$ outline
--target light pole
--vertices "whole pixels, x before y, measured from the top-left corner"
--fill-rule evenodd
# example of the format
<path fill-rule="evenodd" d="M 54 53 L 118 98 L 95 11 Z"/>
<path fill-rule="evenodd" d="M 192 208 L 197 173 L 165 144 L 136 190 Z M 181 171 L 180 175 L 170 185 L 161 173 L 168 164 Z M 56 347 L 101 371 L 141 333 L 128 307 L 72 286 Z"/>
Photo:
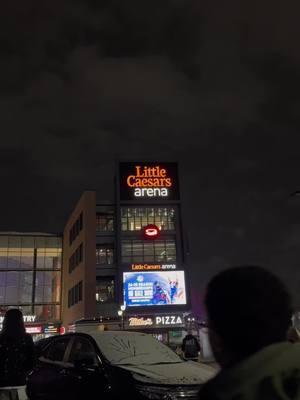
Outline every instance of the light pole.
<path fill-rule="evenodd" d="M 124 330 L 124 316 L 126 308 L 126 305 L 124 304 L 122 305 L 121 305 L 119 310 L 118 311 L 118 316 L 121 318 L 122 330 Z"/>

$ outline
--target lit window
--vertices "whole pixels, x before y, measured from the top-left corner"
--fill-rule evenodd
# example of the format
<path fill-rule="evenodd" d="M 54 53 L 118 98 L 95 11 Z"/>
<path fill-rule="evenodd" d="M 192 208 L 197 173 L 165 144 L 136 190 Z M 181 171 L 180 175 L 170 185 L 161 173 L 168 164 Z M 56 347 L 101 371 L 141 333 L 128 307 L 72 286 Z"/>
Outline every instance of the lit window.
<path fill-rule="evenodd" d="M 157 207 L 153 208 L 145 207 L 141 208 L 125 207 L 121 208 L 121 223 L 122 231 L 138 231 L 142 229 L 149 224 L 153 224 L 157 226 L 162 230 L 167 231 L 175 231 L 175 209 L 168 207 Z"/>

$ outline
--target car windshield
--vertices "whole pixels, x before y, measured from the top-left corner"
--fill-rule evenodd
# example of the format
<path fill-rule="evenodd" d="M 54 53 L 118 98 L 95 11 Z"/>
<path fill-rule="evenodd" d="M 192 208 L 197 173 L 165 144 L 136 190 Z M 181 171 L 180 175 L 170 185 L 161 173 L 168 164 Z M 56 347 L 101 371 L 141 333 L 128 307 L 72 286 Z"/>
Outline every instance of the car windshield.
<path fill-rule="evenodd" d="M 104 332 L 100 334 L 99 333 L 91 334 L 97 343 L 104 356 L 109 360 L 111 364 L 118 365 L 151 365 L 177 363 L 182 363 L 183 361 L 169 348 L 150 335 L 137 333 Z"/>

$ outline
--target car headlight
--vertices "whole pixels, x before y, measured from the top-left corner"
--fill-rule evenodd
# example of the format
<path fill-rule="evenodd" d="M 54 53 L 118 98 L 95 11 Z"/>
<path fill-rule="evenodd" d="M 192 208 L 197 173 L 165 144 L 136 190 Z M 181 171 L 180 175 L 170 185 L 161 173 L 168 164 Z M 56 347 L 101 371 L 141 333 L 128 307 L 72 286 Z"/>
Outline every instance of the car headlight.
<path fill-rule="evenodd" d="M 148 399 L 153 400 L 170 400 L 174 398 L 170 395 L 170 394 L 167 388 L 163 387 L 155 386 L 150 386 L 138 385 L 137 388 L 138 392 L 143 396 Z"/>

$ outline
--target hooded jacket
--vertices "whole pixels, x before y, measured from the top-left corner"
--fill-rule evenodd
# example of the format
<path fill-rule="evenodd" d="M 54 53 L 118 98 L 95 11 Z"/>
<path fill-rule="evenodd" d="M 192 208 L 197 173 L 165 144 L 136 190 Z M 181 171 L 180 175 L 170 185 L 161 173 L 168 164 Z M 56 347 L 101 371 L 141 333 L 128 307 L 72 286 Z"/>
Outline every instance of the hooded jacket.
<path fill-rule="evenodd" d="M 300 343 L 295 344 L 284 342 L 271 345 L 267 347 L 231 368 L 221 370 L 219 374 L 203 386 L 199 393 L 198 400 L 300 400 Z"/>

